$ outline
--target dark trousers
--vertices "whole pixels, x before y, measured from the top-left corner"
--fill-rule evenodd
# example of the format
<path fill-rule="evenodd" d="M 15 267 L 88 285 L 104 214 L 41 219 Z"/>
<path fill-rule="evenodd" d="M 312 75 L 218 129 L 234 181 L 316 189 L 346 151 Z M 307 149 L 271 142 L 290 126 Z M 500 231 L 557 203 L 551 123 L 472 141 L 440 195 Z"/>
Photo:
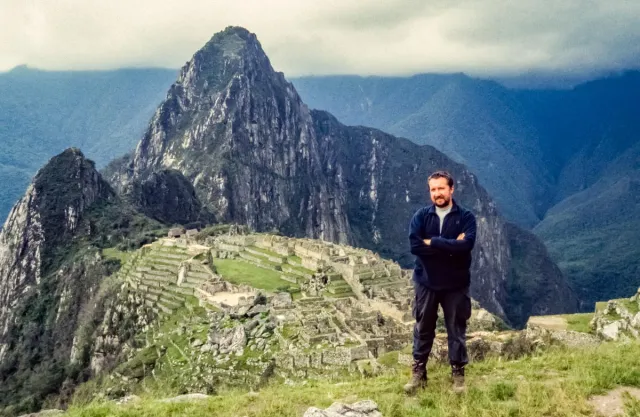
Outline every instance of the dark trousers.
<path fill-rule="evenodd" d="M 451 365 L 463 366 L 468 363 L 466 344 L 466 334 L 467 322 L 471 315 L 471 301 L 468 287 L 459 290 L 439 291 L 434 291 L 418 283 L 414 283 L 415 293 L 415 299 L 413 311 L 416 322 L 414 329 L 413 354 L 414 359 L 422 361 L 426 363 L 431 352 L 436 332 L 436 324 L 438 317 L 438 305 L 442 306 L 448 339 L 448 352 Z"/>

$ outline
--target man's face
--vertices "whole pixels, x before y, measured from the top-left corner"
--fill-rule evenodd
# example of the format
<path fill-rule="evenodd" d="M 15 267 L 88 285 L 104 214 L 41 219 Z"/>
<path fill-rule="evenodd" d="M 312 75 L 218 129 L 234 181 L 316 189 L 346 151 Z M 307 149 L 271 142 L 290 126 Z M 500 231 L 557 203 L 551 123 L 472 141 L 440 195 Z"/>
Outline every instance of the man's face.
<path fill-rule="evenodd" d="M 438 207 L 446 207 L 450 204 L 454 189 L 453 187 L 449 187 L 447 178 L 434 178 L 429 181 L 430 196 L 433 203 Z"/>

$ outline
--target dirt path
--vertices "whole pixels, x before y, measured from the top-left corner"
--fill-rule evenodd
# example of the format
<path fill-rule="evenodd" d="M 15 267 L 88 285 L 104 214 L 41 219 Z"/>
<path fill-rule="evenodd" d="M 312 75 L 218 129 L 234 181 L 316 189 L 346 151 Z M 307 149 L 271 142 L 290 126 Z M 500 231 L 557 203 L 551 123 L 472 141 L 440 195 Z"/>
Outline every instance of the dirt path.
<path fill-rule="evenodd" d="M 255 296 L 255 293 L 244 292 L 242 293 L 220 292 L 208 297 L 209 300 L 215 303 L 222 303 L 230 306 L 234 306 L 238 305 L 240 298 L 243 297 L 247 298 L 251 296 Z"/>
<path fill-rule="evenodd" d="M 605 417 L 624 416 L 624 394 L 626 391 L 630 395 L 640 401 L 640 389 L 632 387 L 619 387 L 609 392 L 605 395 L 592 397 L 589 402 L 594 408 L 598 415 Z"/>
<path fill-rule="evenodd" d="M 534 316 L 529 319 L 529 324 L 548 329 L 553 330 L 567 330 L 568 325 L 566 319 L 562 317 L 556 316 Z"/>

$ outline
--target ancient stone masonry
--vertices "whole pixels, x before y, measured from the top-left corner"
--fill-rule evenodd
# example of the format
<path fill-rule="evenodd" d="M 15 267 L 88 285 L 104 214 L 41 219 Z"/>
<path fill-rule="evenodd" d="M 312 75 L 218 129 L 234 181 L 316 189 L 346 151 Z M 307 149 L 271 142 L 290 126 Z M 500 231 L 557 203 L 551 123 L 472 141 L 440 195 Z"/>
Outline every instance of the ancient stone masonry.
<path fill-rule="evenodd" d="M 273 374 L 286 378 L 308 378 L 331 373 L 359 371 L 365 373 L 384 368 L 376 361 L 380 355 L 404 349 L 410 344 L 413 324 L 410 312 L 412 292 L 408 273 L 392 262 L 383 260 L 370 251 L 324 242 L 261 234 L 248 234 L 237 231 L 205 238 L 198 243 L 180 238 L 164 238 L 132 254 L 118 273 L 134 308 L 138 327 L 147 334 L 146 347 L 128 346 L 124 352 L 131 360 L 152 347 L 153 353 L 146 369 L 160 372 L 163 367 L 171 366 L 181 370 L 189 386 L 211 389 L 221 383 L 257 387 Z M 277 271 L 287 291 L 271 292 L 233 283 L 215 271 L 220 259 Z M 180 315 L 192 316 L 195 306 L 208 312 L 206 318 L 192 318 L 208 329 L 206 338 L 199 336 L 185 324 L 169 334 L 158 333 L 157 321 L 184 307 Z M 95 372 L 109 367 L 104 365 L 119 343 L 116 333 L 105 331 L 98 339 L 92 363 Z M 496 319 L 486 311 L 474 309 L 474 322 L 478 328 L 494 330 Z M 161 358 L 170 346 L 182 353 L 183 363 L 162 361 L 154 368 L 154 358 Z M 103 328 L 117 328 L 121 317 L 109 310 Z M 114 376 L 116 382 L 124 387 L 131 383 L 131 374 Z M 189 344 L 178 348 L 172 340 L 186 337 L 188 332 Z M 146 373 L 139 371 L 134 379 L 139 380 Z M 446 347 L 437 350 L 446 356 Z"/>
<path fill-rule="evenodd" d="M 143 295 L 145 304 L 151 308 L 157 315 L 166 315 L 185 305 L 188 296 L 198 295 L 198 289 L 207 284 L 218 279 L 205 264 L 196 258 L 205 254 L 208 248 L 198 245 L 190 245 L 182 244 L 179 239 L 161 239 L 157 242 L 144 247 L 129 258 L 118 273 L 119 277 L 131 288 Z"/>
<path fill-rule="evenodd" d="M 640 339 L 640 287 L 631 298 L 615 299 L 604 302 L 596 302 L 594 314 L 587 313 L 571 315 L 531 316 L 528 322 L 526 332 L 531 337 L 545 336 L 555 342 L 572 347 L 592 346 L 597 345 L 603 341 L 628 341 Z M 588 329 L 573 330 L 569 329 L 569 320 L 588 320 L 591 315 L 588 325 Z"/>
<path fill-rule="evenodd" d="M 408 272 L 402 270 L 398 264 L 382 259 L 371 251 L 317 240 L 298 239 L 262 234 L 251 235 L 224 235 L 209 239 L 206 243 L 212 246 L 212 258 L 236 258 L 260 267 L 280 271 L 282 280 L 299 285 L 308 296 L 323 296 L 329 299 L 339 299 L 353 297 L 369 302 L 372 308 L 384 310 L 401 321 L 407 321 L 410 317 L 406 315 L 410 308 L 412 291 Z"/>
<path fill-rule="evenodd" d="M 619 340 L 640 339 L 640 287 L 637 292 L 631 297 L 627 299 L 611 300 L 606 303 L 597 303 L 594 317 L 590 324 L 592 329 L 604 340 Z"/>
<path fill-rule="evenodd" d="M 178 238 L 182 237 L 185 233 L 185 230 L 182 228 L 171 228 L 168 233 L 168 237 L 171 238 Z"/>

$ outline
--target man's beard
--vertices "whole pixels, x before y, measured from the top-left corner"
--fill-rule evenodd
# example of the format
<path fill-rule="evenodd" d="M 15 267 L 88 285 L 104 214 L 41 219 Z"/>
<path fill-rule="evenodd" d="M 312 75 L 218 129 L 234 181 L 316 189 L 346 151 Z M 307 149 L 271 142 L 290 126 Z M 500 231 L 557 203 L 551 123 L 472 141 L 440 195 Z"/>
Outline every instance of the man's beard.
<path fill-rule="evenodd" d="M 439 199 L 437 197 L 435 200 L 435 202 L 434 202 L 437 207 L 442 208 L 449 206 L 451 200 L 446 198 L 447 197 L 442 197 L 442 200 L 444 200 L 444 203 L 440 204 L 438 202 Z"/>

